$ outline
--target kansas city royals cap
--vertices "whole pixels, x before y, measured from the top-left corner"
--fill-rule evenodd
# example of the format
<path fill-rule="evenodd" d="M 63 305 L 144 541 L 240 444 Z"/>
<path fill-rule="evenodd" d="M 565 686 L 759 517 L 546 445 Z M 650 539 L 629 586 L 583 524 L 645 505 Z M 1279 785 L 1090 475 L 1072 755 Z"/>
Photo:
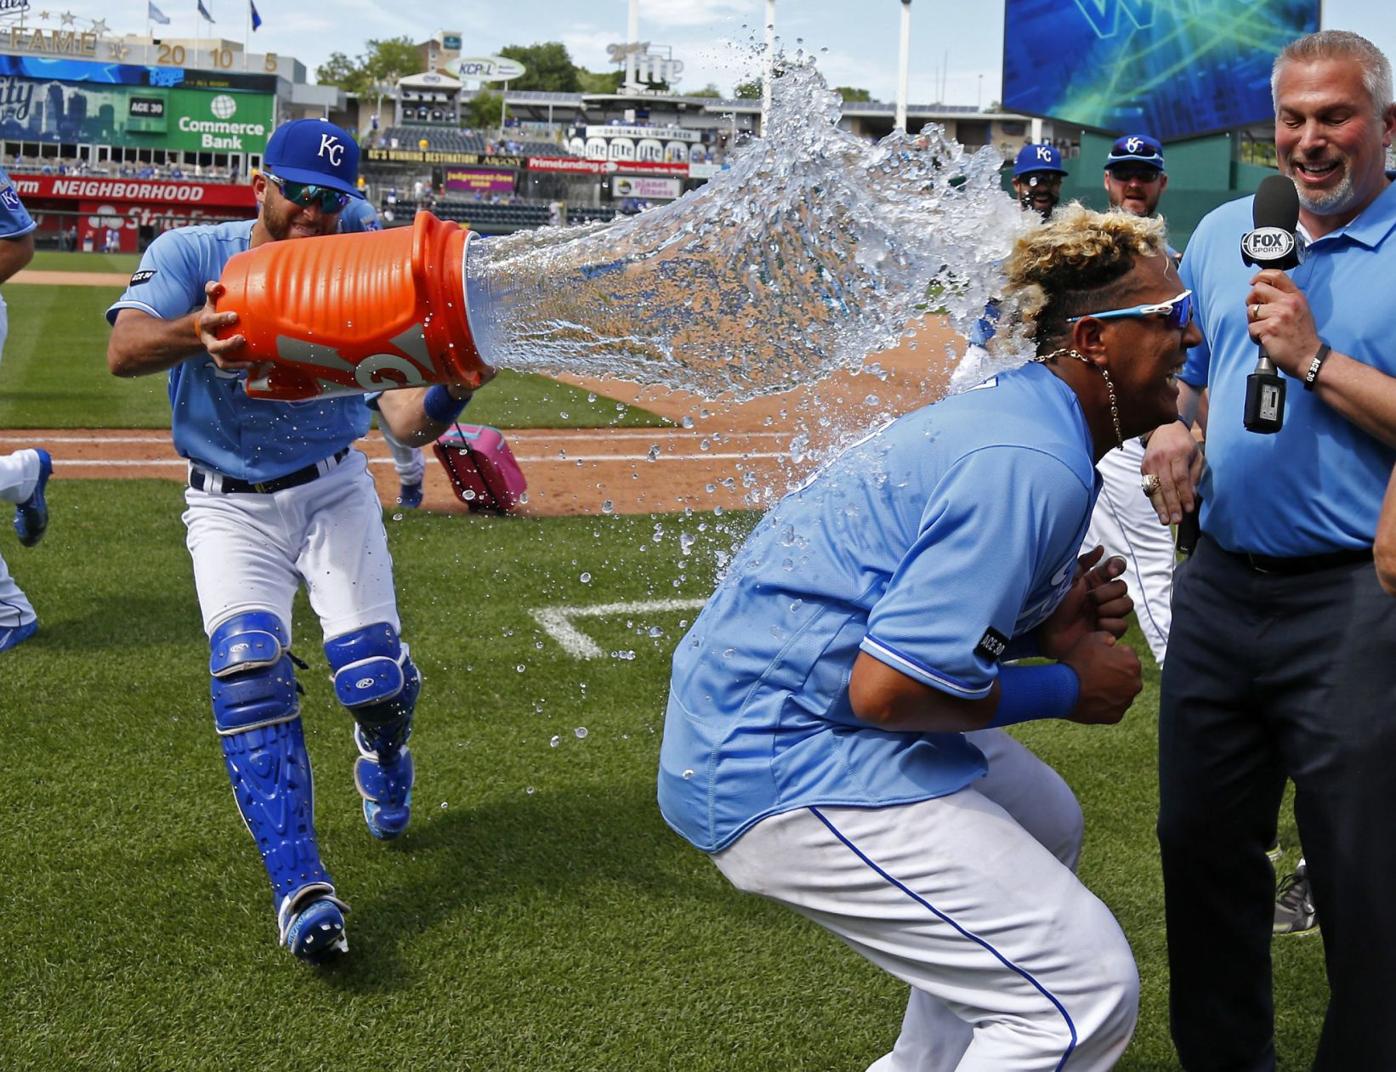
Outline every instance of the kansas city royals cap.
<path fill-rule="evenodd" d="M 289 121 L 276 128 L 268 140 L 263 156 L 265 169 L 277 177 L 291 181 L 320 185 L 359 198 L 364 196 L 356 185 L 360 152 L 358 146 L 346 131 L 327 120 L 314 118 Z"/>
<path fill-rule="evenodd" d="M 1165 170 L 1162 144 L 1155 139 L 1146 135 L 1127 135 L 1116 140 L 1113 145 L 1104 165 L 1106 171 L 1120 164 L 1135 164 L 1153 167 L 1160 171 Z"/>
<path fill-rule="evenodd" d="M 1060 151 L 1056 147 L 1045 144 L 1027 144 L 1017 154 L 1012 178 L 1035 172 L 1047 172 L 1065 175 L 1069 173 L 1062 167 Z"/>

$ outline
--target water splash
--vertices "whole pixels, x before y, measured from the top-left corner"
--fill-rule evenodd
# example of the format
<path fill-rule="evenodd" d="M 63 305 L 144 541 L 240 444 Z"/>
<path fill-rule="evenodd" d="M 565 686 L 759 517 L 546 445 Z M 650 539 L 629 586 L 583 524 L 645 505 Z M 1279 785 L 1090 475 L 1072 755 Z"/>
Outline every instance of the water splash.
<path fill-rule="evenodd" d="M 467 265 L 471 326 L 487 360 L 511 369 L 620 378 L 738 400 L 785 390 L 861 364 L 867 354 L 896 344 L 909 322 L 933 303 L 963 332 L 980 314 L 999 282 L 996 266 L 1028 222 L 1000 186 L 1001 155 L 989 146 L 971 154 L 934 126 L 913 137 L 897 132 L 872 145 L 837 127 L 841 105 L 808 58 L 781 59 L 766 136 L 752 140 L 707 185 L 666 206 L 585 229 L 550 228 L 474 243 Z"/>

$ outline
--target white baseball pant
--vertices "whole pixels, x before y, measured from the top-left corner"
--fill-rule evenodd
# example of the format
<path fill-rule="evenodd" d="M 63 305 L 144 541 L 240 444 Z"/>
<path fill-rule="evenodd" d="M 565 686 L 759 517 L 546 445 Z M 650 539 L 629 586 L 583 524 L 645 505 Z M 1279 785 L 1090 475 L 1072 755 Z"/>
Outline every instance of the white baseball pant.
<path fill-rule="evenodd" d="M 33 450 L 22 450 L 0 457 L 0 502 L 17 504 L 26 500 L 34 493 L 40 475 L 40 462 L 38 454 Z M 4 558 L 0 554 L 0 628 L 10 628 L 30 623 L 36 616 L 33 607 L 8 570 Z"/>
<path fill-rule="evenodd" d="M 384 621 L 399 629 L 390 558 L 380 503 L 363 454 L 352 449 L 343 461 L 326 474 L 306 484 L 272 493 L 218 493 L 186 488 L 185 525 L 205 631 L 209 634 L 230 615 L 257 609 L 272 611 L 290 630 L 294 594 L 303 581 L 311 607 L 319 618 L 325 639 Z"/>
<path fill-rule="evenodd" d="M 863 956 L 912 986 L 896 1048 L 873 1064 L 868 1072 L 1087 1072 L 1110 1069 L 1124 1052 L 1137 1018 L 1138 978 L 1128 943 L 1109 910 L 1073 874 L 1082 832 L 1081 812 L 1070 790 L 1055 772 L 1001 730 L 970 735 L 989 760 L 989 774 L 975 785 L 941 798 L 884 808 L 807 807 L 763 820 L 712 859 L 734 886 L 785 904 L 833 932 Z"/>
<path fill-rule="evenodd" d="M 1086 534 L 1083 552 L 1101 544 L 1108 556 L 1119 555 L 1126 561 L 1125 580 L 1134 603 L 1139 626 L 1160 668 L 1164 663 L 1171 620 L 1172 586 L 1176 557 L 1171 528 L 1162 524 L 1141 487 L 1141 467 L 1144 449 L 1137 438 L 1130 438 L 1122 448 L 1112 449 L 1096 464 L 1104 483 Z"/>

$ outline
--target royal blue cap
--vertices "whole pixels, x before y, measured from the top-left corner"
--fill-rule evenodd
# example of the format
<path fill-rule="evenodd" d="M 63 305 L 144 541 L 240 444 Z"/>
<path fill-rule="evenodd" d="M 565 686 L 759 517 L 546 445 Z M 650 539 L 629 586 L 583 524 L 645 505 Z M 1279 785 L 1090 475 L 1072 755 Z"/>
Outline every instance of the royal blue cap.
<path fill-rule="evenodd" d="M 1027 144 L 1017 154 L 1013 174 L 1014 178 L 1034 172 L 1047 172 L 1065 175 L 1069 173 L 1062 167 L 1060 151 L 1056 147 L 1046 144 Z"/>
<path fill-rule="evenodd" d="M 269 137 L 263 156 L 265 169 L 281 179 L 322 186 L 359 198 L 364 197 L 356 185 L 360 152 L 355 140 L 340 127 L 324 119 L 300 119 L 281 124 Z"/>
<path fill-rule="evenodd" d="M 1104 165 L 1106 171 L 1120 164 L 1137 164 L 1155 168 L 1160 171 L 1165 170 L 1162 144 L 1151 136 L 1135 134 L 1123 136 L 1115 141 Z"/>

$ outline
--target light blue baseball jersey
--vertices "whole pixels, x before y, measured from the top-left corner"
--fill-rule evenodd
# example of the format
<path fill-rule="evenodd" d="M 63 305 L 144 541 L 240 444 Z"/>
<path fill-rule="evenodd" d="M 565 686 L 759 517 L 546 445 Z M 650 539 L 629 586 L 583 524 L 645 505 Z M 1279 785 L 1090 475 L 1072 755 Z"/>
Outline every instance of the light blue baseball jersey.
<path fill-rule="evenodd" d="M 37 225 L 26 209 L 11 179 L 4 170 L 0 168 L 0 238 L 18 238 L 35 230 Z"/>
<path fill-rule="evenodd" d="M 172 409 L 172 437 L 178 453 L 211 470 L 250 482 L 273 480 L 324 459 L 367 433 L 371 416 L 363 396 L 340 396 L 293 403 L 250 398 L 244 390 L 245 373 L 222 372 L 205 352 L 175 365 L 169 372 L 168 391 Z M 130 308 L 161 319 L 181 318 L 205 305 L 204 284 L 219 279 L 229 258 L 248 249 L 254 220 L 193 226 L 163 232 L 147 249 L 123 296 L 106 311 L 112 323 L 120 310 Z"/>
<path fill-rule="evenodd" d="M 365 200 L 353 198 L 339 214 L 339 233 L 350 233 L 382 230 L 382 226 L 377 212 L 372 205 Z"/>
<path fill-rule="evenodd" d="M 1246 299 L 1256 268 L 1243 264 L 1239 239 L 1252 228 L 1252 197 L 1221 206 L 1204 218 L 1190 240 L 1180 271 L 1185 285 L 1194 291 L 1197 321 L 1205 342 L 1191 350 L 1181 378 L 1210 392 L 1207 445 L 1208 468 L 1200 520 L 1203 531 L 1228 550 L 1276 556 L 1304 556 L 1372 545 L 1384 490 L 1396 459 L 1396 451 L 1361 430 L 1290 377 L 1283 426 L 1277 434 L 1253 434 L 1242 426 L 1247 378 L 1255 369 L 1259 349 L 1248 335 Z M 1308 299 L 1320 337 L 1337 350 L 1390 375 L 1396 375 L 1396 304 L 1391 295 L 1391 280 L 1396 274 L 1396 185 L 1391 185 L 1349 225 L 1308 244 L 1302 264 L 1288 273 Z"/>
<path fill-rule="evenodd" d="M 857 719 L 847 697 L 851 668 L 860 650 L 924 684 L 958 697 L 983 698 L 996 680 L 1003 641 L 1029 633 L 1047 617 L 1067 591 L 1098 489 L 1090 435 L 1075 394 L 1043 365 L 1031 364 L 902 418 L 845 453 L 773 508 L 736 556 L 724 580 L 675 651 L 659 776 L 659 805 L 669 825 L 702 850 L 718 852 L 764 816 L 815 804 L 873 806 L 916 801 L 957 791 L 984 773 L 983 755 L 960 734 L 889 732 Z"/>

